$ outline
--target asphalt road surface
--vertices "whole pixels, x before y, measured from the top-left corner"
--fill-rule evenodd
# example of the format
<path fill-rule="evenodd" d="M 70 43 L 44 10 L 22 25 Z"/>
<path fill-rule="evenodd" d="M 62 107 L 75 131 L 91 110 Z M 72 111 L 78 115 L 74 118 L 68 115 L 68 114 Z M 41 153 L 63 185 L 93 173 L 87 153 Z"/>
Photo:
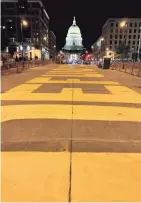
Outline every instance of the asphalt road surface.
<path fill-rule="evenodd" d="M 140 89 L 141 79 L 129 75 L 108 70 L 101 70 L 94 66 L 75 65 L 71 66 L 65 65 L 49 65 L 45 67 L 37 67 L 20 74 L 16 74 L 2 77 L 2 201 L 7 202 L 66 202 L 70 201 L 75 202 L 108 202 L 141 202 L 141 97 L 141 93 Z"/>

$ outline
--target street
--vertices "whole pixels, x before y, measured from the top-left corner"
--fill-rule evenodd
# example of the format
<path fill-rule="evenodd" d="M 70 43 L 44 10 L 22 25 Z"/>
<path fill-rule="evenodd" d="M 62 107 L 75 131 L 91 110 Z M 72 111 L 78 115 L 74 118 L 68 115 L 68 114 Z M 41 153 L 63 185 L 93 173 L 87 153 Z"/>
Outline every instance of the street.
<path fill-rule="evenodd" d="M 141 79 L 130 75 L 115 71 L 98 69 L 95 65 L 58 65 L 53 64 L 45 66 L 32 68 L 20 74 L 9 75 L 2 77 L 2 141 L 2 202 L 66 202 L 70 201 L 75 202 L 141 202 L 141 96 Z"/>

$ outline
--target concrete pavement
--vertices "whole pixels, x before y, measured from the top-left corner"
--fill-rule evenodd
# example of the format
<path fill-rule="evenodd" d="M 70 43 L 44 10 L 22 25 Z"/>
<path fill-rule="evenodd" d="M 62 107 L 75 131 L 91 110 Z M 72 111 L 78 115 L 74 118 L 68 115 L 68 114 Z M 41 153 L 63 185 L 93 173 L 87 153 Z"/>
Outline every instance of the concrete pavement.
<path fill-rule="evenodd" d="M 118 77 L 119 72 L 113 72 L 110 70 L 102 70 L 98 69 L 94 66 L 85 66 L 51 65 L 43 68 L 34 68 L 23 74 L 19 75 L 5 76 L 2 80 L 2 185 L 2 201 L 9 202 L 68 202 L 112 201 L 141 202 L 141 129 L 141 97 L 139 85 L 139 81 L 130 82 L 129 75 L 127 79 L 122 81 L 122 77 Z M 131 87 L 131 84 L 137 84 L 137 87 Z"/>

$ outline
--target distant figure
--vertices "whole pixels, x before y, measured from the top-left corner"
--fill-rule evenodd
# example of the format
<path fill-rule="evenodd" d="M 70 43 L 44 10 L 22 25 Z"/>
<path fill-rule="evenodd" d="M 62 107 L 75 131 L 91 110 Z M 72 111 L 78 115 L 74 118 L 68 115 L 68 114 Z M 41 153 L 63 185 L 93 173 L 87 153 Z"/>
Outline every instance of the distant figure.
<path fill-rule="evenodd" d="M 18 62 L 19 60 L 18 56 L 16 54 L 15 62 Z"/>
<path fill-rule="evenodd" d="M 35 60 L 38 60 L 38 56 L 35 56 Z"/>

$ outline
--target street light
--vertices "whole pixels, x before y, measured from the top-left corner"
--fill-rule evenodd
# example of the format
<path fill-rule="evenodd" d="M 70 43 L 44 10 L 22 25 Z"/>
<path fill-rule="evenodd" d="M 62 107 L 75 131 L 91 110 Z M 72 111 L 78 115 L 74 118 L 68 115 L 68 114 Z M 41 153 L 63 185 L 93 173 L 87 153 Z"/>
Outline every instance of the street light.
<path fill-rule="evenodd" d="M 127 38 L 127 24 L 128 26 L 127 20 L 122 20 L 124 21 L 121 21 L 119 25 L 121 29 L 125 28 L 126 33 L 123 34 L 126 34 L 125 37 L 124 41 L 125 39 L 125 43 L 126 45 Z"/>
<path fill-rule="evenodd" d="M 47 39 L 47 37 L 45 35 L 43 39 L 44 39 L 45 42 Z"/>
<path fill-rule="evenodd" d="M 29 26 L 28 25 L 28 21 L 27 21 L 23 19 L 21 22 L 21 24 L 25 27 Z"/>
<path fill-rule="evenodd" d="M 30 50 L 30 46 L 28 44 L 27 48 L 28 52 Z"/>
<path fill-rule="evenodd" d="M 23 27 L 27 27 L 28 25 L 28 21 L 24 19 L 22 19 L 21 22 L 21 28 L 22 42 L 22 60 L 23 58 Z"/>
<path fill-rule="evenodd" d="M 120 28 L 122 28 L 126 27 L 127 23 L 124 19 L 123 21 L 120 22 Z"/>
<path fill-rule="evenodd" d="M 100 41 L 104 41 L 104 40 L 103 36 L 100 40 Z"/>
<path fill-rule="evenodd" d="M 104 37 L 101 37 L 100 40 L 100 58 L 102 55 L 102 41 L 103 43 L 105 39 L 104 38 Z"/>
<path fill-rule="evenodd" d="M 137 60 L 140 61 L 140 54 L 141 42 L 141 26 L 140 29 L 140 36 L 139 40 L 138 51 Z"/>

